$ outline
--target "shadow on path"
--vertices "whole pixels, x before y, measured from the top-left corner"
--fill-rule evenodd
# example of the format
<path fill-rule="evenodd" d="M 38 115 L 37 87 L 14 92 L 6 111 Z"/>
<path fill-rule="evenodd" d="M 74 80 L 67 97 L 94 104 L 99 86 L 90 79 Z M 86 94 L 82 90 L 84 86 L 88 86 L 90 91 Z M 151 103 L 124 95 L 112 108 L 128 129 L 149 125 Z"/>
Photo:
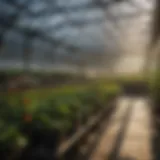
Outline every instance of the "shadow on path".
<path fill-rule="evenodd" d="M 155 133 L 153 134 L 152 141 L 152 146 L 153 160 L 160 160 L 160 118 L 155 118 L 155 114 L 152 118 L 153 124 L 153 129 L 155 129 Z"/>
<path fill-rule="evenodd" d="M 117 160 L 136 160 L 133 158 L 126 157 L 124 158 L 120 158 Z"/>
<path fill-rule="evenodd" d="M 113 112 L 114 112 L 116 108 L 115 105 L 117 104 L 113 103 L 110 105 L 112 105 L 111 109 L 104 115 L 100 121 L 102 121 L 102 124 L 101 122 L 100 127 L 98 123 L 95 127 L 94 129 L 93 127 L 93 130 L 99 128 L 98 132 L 94 141 L 92 145 L 89 149 L 88 153 L 84 155 L 82 154 L 80 154 L 76 160 L 88 160 L 92 154 L 96 149 L 96 147 L 95 147 L 99 142 L 103 133 L 104 133 L 104 130 L 109 127 L 110 120 Z"/>
<path fill-rule="evenodd" d="M 132 158 L 127 157 L 125 158 L 126 157 L 123 158 L 119 157 L 119 154 L 121 146 L 125 137 L 125 132 L 126 134 L 127 129 L 130 119 L 132 113 L 133 103 L 132 101 L 131 101 L 126 111 L 123 121 L 122 120 L 122 125 L 119 132 L 117 136 L 117 138 L 114 145 L 112 150 L 110 154 L 107 158 L 107 160 L 135 160 Z"/>

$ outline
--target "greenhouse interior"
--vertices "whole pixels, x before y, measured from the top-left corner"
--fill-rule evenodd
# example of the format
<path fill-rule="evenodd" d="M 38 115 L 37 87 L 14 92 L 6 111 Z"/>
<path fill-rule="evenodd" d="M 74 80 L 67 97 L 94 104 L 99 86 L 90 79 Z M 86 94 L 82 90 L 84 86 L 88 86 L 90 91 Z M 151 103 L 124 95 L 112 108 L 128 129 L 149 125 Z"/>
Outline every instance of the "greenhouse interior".
<path fill-rule="evenodd" d="M 0 159 L 5 160 L 160 160 L 160 154 L 160 47 L 159 43 L 160 35 L 160 0 L 31 0 L 0 0 L 0 117 Z"/>

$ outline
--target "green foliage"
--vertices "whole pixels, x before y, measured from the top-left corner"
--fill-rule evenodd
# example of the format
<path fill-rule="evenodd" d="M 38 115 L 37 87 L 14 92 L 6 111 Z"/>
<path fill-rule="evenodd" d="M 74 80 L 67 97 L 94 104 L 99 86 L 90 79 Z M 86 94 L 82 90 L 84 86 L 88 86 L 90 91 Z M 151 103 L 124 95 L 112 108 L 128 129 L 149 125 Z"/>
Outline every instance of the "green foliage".
<path fill-rule="evenodd" d="M 152 77 L 150 81 L 151 93 L 153 101 L 154 101 L 155 107 L 159 107 L 160 103 L 160 72 L 155 72 L 157 73 L 153 73 L 155 74 L 150 77 Z"/>
<path fill-rule="evenodd" d="M 7 94 L 5 100 L 0 100 L 1 111 L 0 114 L 0 145 L 7 148 L 24 147 L 30 141 L 29 136 L 27 131 L 31 132 L 31 134 L 34 129 L 38 131 L 47 129 L 48 130 L 56 130 L 61 133 L 65 133 L 69 131 L 73 126 L 73 122 L 77 120 L 77 118 L 89 117 L 92 112 L 96 110 L 100 110 L 101 108 L 106 106 L 108 99 L 116 95 L 120 91 L 118 86 L 113 84 L 107 85 L 101 85 L 85 87 L 76 87 L 78 88 L 69 87 L 43 92 L 36 91 L 22 92 L 24 93 Z"/>
<path fill-rule="evenodd" d="M 16 106 L 12 106 L 7 103 L 4 99 L 1 99 L 0 102 L 1 111 L 0 114 L 0 149 L 3 149 L 3 147 L 11 148 L 18 147 L 23 147 L 27 144 L 27 140 L 21 132 L 21 128 L 24 124 L 23 125 L 23 121 L 22 117 L 24 112 L 24 109 L 20 103 Z M 23 144 L 22 142 L 23 140 Z"/>

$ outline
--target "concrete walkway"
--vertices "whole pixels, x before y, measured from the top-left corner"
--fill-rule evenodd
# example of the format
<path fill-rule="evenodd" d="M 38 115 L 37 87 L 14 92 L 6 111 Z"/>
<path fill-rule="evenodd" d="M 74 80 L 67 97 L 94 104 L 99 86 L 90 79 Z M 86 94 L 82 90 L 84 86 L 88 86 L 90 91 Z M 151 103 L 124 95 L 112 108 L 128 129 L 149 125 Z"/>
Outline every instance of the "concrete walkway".
<path fill-rule="evenodd" d="M 91 154 L 90 160 L 152 160 L 151 145 L 151 135 L 152 137 L 151 131 L 152 131 L 151 127 L 151 123 L 150 108 L 149 108 L 147 100 L 144 98 L 135 98 L 121 97 L 121 98 L 117 100 L 117 108 L 111 119 L 109 126 L 106 129 L 101 137 L 100 141 L 92 155 Z"/>

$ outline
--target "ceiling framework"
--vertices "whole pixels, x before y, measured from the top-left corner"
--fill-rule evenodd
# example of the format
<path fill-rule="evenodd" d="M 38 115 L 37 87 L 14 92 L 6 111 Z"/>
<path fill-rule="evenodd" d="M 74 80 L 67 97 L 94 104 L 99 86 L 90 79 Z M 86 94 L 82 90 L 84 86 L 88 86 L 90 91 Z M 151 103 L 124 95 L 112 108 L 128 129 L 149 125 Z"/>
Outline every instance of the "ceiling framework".
<path fill-rule="evenodd" d="M 79 47 L 74 45 L 75 44 L 70 44 L 62 39 L 55 38 L 55 35 L 58 31 L 68 26 L 77 28 L 79 36 L 83 30 L 86 26 L 100 24 L 106 24 L 108 21 L 113 28 L 113 32 L 108 32 L 106 27 L 105 36 L 110 37 L 107 41 L 108 45 L 105 45 L 109 47 L 112 44 L 118 46 L 118 40 L 121 36 L 120 32 L 123 27 L 124 23 L 129 20 L 137 18 L 137 17 L 150 12 L 150 9 L 146 9 L 142 7 L 136 3 L 132 0 L 91 0 L 81 4 L 81 3 L 74 5 L 68 5 L 72 3 L 68 3 L 67 8 L 62 5 L 58 5 L 58 0 L 41 0 L 40 2 L 45 4 L 41 9 L 35 9 L 36 5 L 36 1 L 32 1 L 24 0 L 23 1 L 17 0 L 2 0 L 2 3 L 7 3 L 6 4 L 15 8 L 16 12 L 5 19 L 2 17 L 0 17 L 0 26 L 2 31 L 0 34 L 0 45 L 3 46 L 4 37 L 11 29 L 16 31 L 20 33 L 25 37 L 29 37 L 30 40 L 37 38 L 41 39 L 52 45 L 54 51 L 59 48 L 64 48 L 69 53 L 80 53 L 84 51 Z M 65 20 L 54 25 L 49 25 L 45 27 L 33 27 L 33 25 L 24 25 L 20 25 L 20 19 L 22 19 L 22 15 L 30 20 L 30 24 L 34 22 L 39 20 L 43 21 L 49 17 L 55 16 L 56 14 L 62 15 Z M 99 18 L 95 19 L 84 17 L 84 19 L 78 20 L 73 20 L 71 17 L 72 13 L 85 10 L 94 9 L 102 9 L 104 14 L 103 18 Z M 120 10 L 120 6 L 124 3 L 126 3 L 136 10 L 133 12 L 126 12 Z"/>
<path fill-rule="evenodd" d="M 55 14 L 60 14 L 60 13 L 65 15 L 65 17 L 70 14 L 68 13 L 77 12 L 78 10 L 82 10 L 92 8 L 101 8 L 105 10 L 106 14 L 106 18 L 107 18 L 113 23 L 116 25 L 117 25 L 117 20 L 118 22 L 121 18 L 124 19 L 129 19 L 137 17 L 137 16 L 142 14 L 145 10 L 144 8 L 143 11 L 140 7 L 140 10 L 137 12 L 128 14 L 124 13 L 121 13 L 115 16 L 113 13 L 106 12 L 107 10 L 107 8 L 111 8 L 114 4 L 118 5 L 123 2 L 126 1 L 132 5 L 134 5 L 135 8 L 139 8 L 139 6 L 134 3 L 133 4 L 133 0 L 120 0 L 122 1 L 110 0 L 107 1 L 103 0 L 94 0 L 91 2 L 86 3 L 81 5 L 80 4 L 75 6 L 67 7 L 57 7 L 56 2 L 56 1 L 51 0 L 47 0 L 48 6 L 42 10 L 34 13 L 30 8 L 32 6 L 32 2 L 28 1 L 24 1 L 23 4 L 19 4 L 19 1 L 15 0 L 12 1 L 8 0 L 3 0 L 4 2 L 17 8 L 18 10 L 15 14 L 10 17 L 6 22 L 1 21 L 1 25 L 5 27 L 6 31 L 14 27 L 14 26 L 17 22 L 19 20 L 20 16 L 22 13 L 26 13 L 28 16 L 29 17 L 35 19 L 39 17 L 45 18 L 43 17 L 48 16 L 49 16 L 49 14 L 53 16 Z M 89 20 L 90 19 L 86 20 L 85 19 L 81 21 L 69 21 L 69 15 L 66 19 L 65 23 L 59 24 L 56 26 L 49 26 L 50 30 L 49 31 L 53 30 L 54 31 L 56 32 L 59 28 L 63 27 L 67 23 L 71 24 L 73 26 L 80 27 L 78 28 L 85 27 L 85 25 L 98 23 L 98 25 L 101 21 L 103 24 L 104 20 L 105 19 Z M 5 34 L 5 32 L 2 33 Z"/>

